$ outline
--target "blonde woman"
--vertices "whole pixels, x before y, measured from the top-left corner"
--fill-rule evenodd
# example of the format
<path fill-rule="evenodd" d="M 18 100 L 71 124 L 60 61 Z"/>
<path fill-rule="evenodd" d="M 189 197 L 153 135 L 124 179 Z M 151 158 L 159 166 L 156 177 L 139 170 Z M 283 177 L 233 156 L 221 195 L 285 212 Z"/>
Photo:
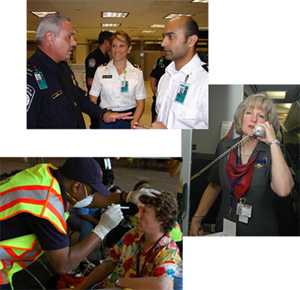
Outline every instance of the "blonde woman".
<path fill-rule="evenodd" d="M 113 123 L 104 123 L 100 125 L 100 128 L 105 129 L 126 129 L 133 128 L 135 123 L 138 123 L 144 111 L 145 101 L 146 96 L 145 91 L 143 75 L 142 71 L 134 67 L 127 59 L 127 57 L 131 49 L 131 40 L 128 34 L 122 31 L 118 31 L 112 37 L 112 60 L 105 66 L 98 67 L 98 68 L 95 74 L 90 92 L 90 99 L 93 103 L 97 103 L 98 96 L 100 99 L 100 107 L 103 109 L 114 112 L 123 113 L 132 112 L 132 120 L 117 120 Z"/>
<path fill-rule="evenodd" d="M 265 236 L 279 235 L 279 225 L 277 215 L 274 206 L 274 201 L 289 195 L 294 185 L 293 179 L 289 168 L 284 158 L 281 148 L 280 143 L 276 138 L 276 134 L 279 129 L 279 123 L 275 107 L 271 100 L 263 94 L 257 94 L 248 97 L 240 104 L 235 113 L 234 120 L 235 128 L 240 137 L 233 140 L 227 140 L 223 139 L 218 145 L 216 155 L 218 156 L 240 140 L 244 136 L 251 136 L 246 141 L 233 150 L 214 167 L 210 178 L 210 182 L 201 199 L 197 209 L 192 219 L 190 230 L 190 235 L 203 235 L 203 230 L 201 224 L 203 219 L 221 192 L 221 204 L 216 225 L 217 231 L 222 231 L 223 222 L 224 218 L 232 221 L 236 223 L 236 235 Z M 256 137 L 252 135 L 256 125 L 262 126 L 265 133 L 265 137 Z"/>

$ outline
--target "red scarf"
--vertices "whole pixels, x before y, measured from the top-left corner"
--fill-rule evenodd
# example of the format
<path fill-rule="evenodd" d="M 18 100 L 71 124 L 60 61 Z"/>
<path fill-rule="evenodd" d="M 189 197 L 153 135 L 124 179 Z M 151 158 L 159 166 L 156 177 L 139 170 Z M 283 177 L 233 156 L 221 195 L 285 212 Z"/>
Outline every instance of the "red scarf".
<path fill-rule="evenodd" d="M 237 156 L 236 152 L 233 152 L 236 150 L 232 150 L 229 154 L 229 157 L 228 161 L 226 165 L 226 171 L 229 178 L 230 183 L 232 190 L 233 193 L 237 200 L 238 200 L 246 194 L 250 186 L 253 174 L 254 164 L 256 159 L 256 155 L 249 159 L 247 164 L 237 164 Z"/>

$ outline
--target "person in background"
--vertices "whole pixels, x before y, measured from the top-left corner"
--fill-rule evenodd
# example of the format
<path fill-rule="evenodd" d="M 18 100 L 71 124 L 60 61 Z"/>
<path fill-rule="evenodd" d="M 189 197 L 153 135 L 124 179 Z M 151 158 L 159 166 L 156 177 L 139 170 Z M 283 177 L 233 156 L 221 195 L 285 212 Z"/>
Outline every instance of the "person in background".
<path fill-rule="evenodd" d="M 92 104 L 86 96 L 86 92 L 79 87 L 75 77 L 67 62 L 76 46 L 75 33 L 70 19 L 57 13 L 48 15 L 41 20 L 37 28 L 36 37 L 38 47 L 35 53 L 29 59 L 27 65 L 27 129 L 70 129 L 85 128 L 82 112 L 88 114 L 91 119 L 97 119 L 99 123 L 114 122 L 118 119 L 132 119 L 131 113 L 115 113 L 103 110 L 94 104 Z"/>
<path fill-rule="evenodd" d="M 146 94 L 145 91 L 143 75 L 142 71 L 134 67 L 127 59 L 127 57 L 131 49 L 131 40 L 128 34 L 122 31 L 117 31 L 112 38 L 112 60 L 105 66 L 97 68 L 90 92 L 90 100 L 96 105 L 98 97 L 101 93 L 100 108 L 108 112 L 121 113 L 133 113 L 133 118 L 131 121 L 127 120 L 119 120 L 110 124 L 101 122 L 100 127 L 102 129 L 128 129 L 133 128 L 135 123 L 138 123 L 144 111 Z"/>
<path fill-rule="evenodd" d="M 178 249 L 175 242 L 171 240 L 168 233 L 176 223 L 177 213 L 177 202 L 173 193 L 163 192 L 159 194 L 155 191 L 156 198 L 141 195 L 139 206 L 139 225 L 126 233 L 123 237 L 111 250 L 110 256 L 101 264 L 94 269 L 93 272 L 75 289 L 86 289 L 95 284 L 101 282 L 100 287 L 114 287 L 129 288 L 137 290 L 173 290 L 173 281 L 176 270 L 181 261 Z"/>
<path fill-rule="evenodd" d="M 157 87 L 160 79 L 165 72 L 166 67 L 172 62 L 166 58 L 166 53 L 163 49 L 161 52 L 161 57 L 158 58 L 154 67 L 150 75 L 150 83 L 153 94 L 153 99 L 151 108 L 152 118 L 152 123 L 155 121 L 157 116 L 156 111 L 156 101 Z"/>
<path fill-rule="evenodd" d="M 158 85 L 157 94 L 156 110 L 158 115 L 156 121 L 152 124 L 152 128 L 161 129 L 165 128 L 172 129 L 208 129 L 208 74 L 203 66 L 205 65 L 201 60 L 196 52 L 196 48 L 199 37 L 198 25 L 191 17 L 185 16 L 172 18 L 166 25 L 162 45 L 166 53 L 166 58 L 173 61 L 166 69 L 166 72 L 161 78 Z"/>
<path fill-rule="evenodd" d="M 108 31 L 101 31 L 98 37 L 98 47 L 94 50 L 86 57 L 85 62 L 86 81 L 86 85 L 88 92 L 89 93 L 96 70 L 99 66 L 108 64 L 108 63 L 110 59 L 109 54 L 111 50 L 111 37 L 114 34 Z"/>
<path fill-rule="evenodd" d="M 248 97 L 239 104 L 234 116 L 235 132 L 241 136 L 232 140 L 222 139 L 217 147 L 216 156 L 220 155 L 244 137 L 250 136 L 235 149 L 230 151 L 227 156 L 219 161 L 212 169 L 209 183 L 201 199 L 191 222 L 190 235 L 203 235 L 204 233 L 201 223 L 221 191 L 221 203 L 216 225 L 216 232 L 223 231 L 223 220 L 227 219 L 235 223 L 237 236 L 274 236 L 279 235 L 279 224 L 278 213 L 275 208 L 275 202 L 286 202 L 294 185 L 293 177 L 283 155 L 280 143 L 276 136 L 280 126 L 275 106 L 265 94 L 256 94 Z M 254 135 L 254 129 L 259 125 L 265 132 L 265 136 L 258 137 Z"/>

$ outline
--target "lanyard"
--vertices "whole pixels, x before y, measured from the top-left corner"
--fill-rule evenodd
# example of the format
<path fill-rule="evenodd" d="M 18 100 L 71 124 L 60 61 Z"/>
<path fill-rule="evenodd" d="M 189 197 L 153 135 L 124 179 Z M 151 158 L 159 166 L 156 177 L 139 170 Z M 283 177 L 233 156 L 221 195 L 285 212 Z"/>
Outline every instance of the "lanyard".
<path fill-rule="evenodd" d="M 155 253 L 154 251 L 156 247 L 157 247 L 159 243 L 166 234 L 163 234 L 155 243 L 147 252 L 142 267 L 141 272 L 140 269 L 140 263 L 141 249 L 141 245 L 139 245 L 138 250 L 136 264 L 136 271 L 137 277 L 142 277 L 143 274 L 145 269 L 146 263 L 153 257 Z"/>
<path fill-rule="evenodd" d="M 123 81 L 126 81 L 127 70 L 126 67 L 123 73 L 124 77 L 123 76 Z"/>

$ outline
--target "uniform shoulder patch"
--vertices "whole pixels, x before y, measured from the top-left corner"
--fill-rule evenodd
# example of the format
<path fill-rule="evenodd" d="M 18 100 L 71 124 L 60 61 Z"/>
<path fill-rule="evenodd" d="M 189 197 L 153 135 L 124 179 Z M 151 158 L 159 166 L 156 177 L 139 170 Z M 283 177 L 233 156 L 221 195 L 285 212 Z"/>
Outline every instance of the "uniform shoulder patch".
<path fill-rule="evenodd" d="M 140 66 L 138 64 L 134 63 L 133 65 L 136 69 L 141 70 Z"/>
<path fill-rule="evenodd" d="M 29 110 L 31 105 L 36 92 L 34 88 L 35 87 L 30 86 L 32 85 L 27 84 L 26 100 L 27 109 L 27 113 Z"/>
<path fill-rule="evenodd" d="M 32 77 L 33 75 L 33 70 L 29 67 L 27 67 L 27 76 Z"/>
<path fill-rule="evenodd" d="M 88 61 L 88 65 L 90 68 L 94 68 L 96 66 L 96 62 L 95 58 L 90 58 Z"/>

